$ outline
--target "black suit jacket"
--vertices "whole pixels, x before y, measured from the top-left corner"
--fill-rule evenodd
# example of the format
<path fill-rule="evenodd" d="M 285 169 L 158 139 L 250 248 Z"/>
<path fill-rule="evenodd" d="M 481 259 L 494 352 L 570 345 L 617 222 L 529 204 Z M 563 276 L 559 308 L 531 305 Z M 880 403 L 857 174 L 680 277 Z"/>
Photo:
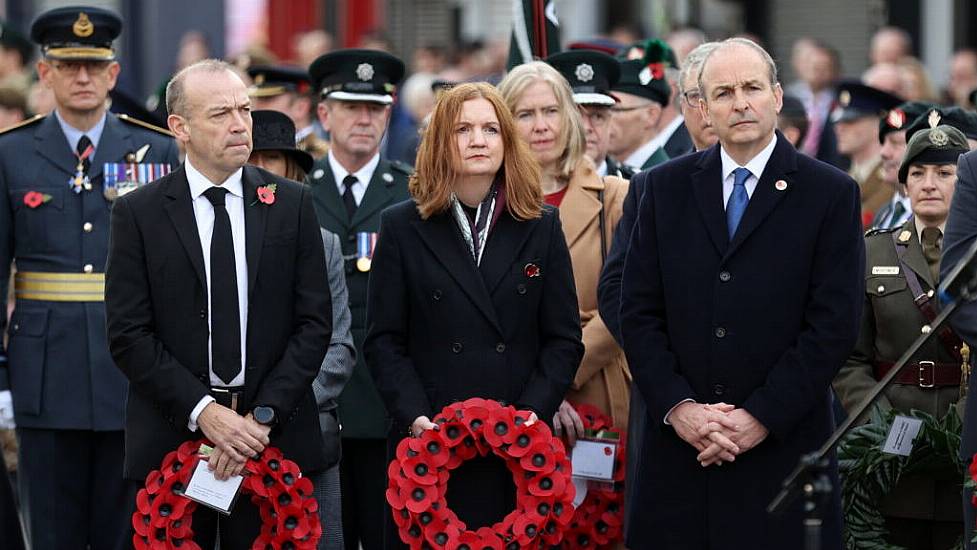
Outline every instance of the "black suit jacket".
<path fill-rule="evenodd" d="M 106 281 L 106 305 L 109 345 L 113 358 L 130 382 L 126 413 L 126 477 L 140 480 L 183 441 L 204 436 L 187 430 L 189 414 L 209 389 L 207 288 L 203 257 L 185 171 L 182 167 L 157 182 L 119 198 L 113 208 Z M 331 332 L 331 304 L 321 236 L 308 188 L 248 165 L 243 172 L 248 289 L 247 359 L 242 412 L 256 405 L 274 406 L 281 421 L 271 433 L 271 443 L 307 472 L 324 467 L 324 456 L 312 384 L 329 344 Z M 268 205 L 256 201 L 256 188 L 275 183 L 275 203 Z"/>
<path fill-rule="evenodd" d="M 368 295 L 368 332 L 365 345 L 366 360 L 400 435 L 421 414 L 431 417 L 447 404 L 475 396 L 508 402 L 535 411 L 542 420 L 550 420 L 570 385 L 583 354 L 578 307 L 569 254 L 557 212 L 548 208 L 538 220 L 518 221 L 503 212 L 489 235 L 480 266 L 476 266 L 451 214 L 443 213 L 422 221 L 412 200 L 391 207 L 382 214 L 380 236 L 374 256 Z M 532 275 L 531 263 L 539 268 L 539 276 Z"/>
<path fill-rule="evenodd" d="M 694 150 L 694 145 L 683 121 L 676 129 L 666 142 L 663 148 L 670 159 L 678 157 Z"/>
<path fill-rule="evenodd" d="M 799 501 L 782 517 L 772 522 L 764 509 L 803 454 L 819 447 L 833 430 L 830 383 L 852 349 L 858 333 L 863 290 L 864 244 L 861 234 L 859 192 L 852 179 L 838 170 L 800 154 L 778 132 L 777 142 L 733 239 L 729 239 L 723 203 L 720 146 L 676 159 L 638 175 L 633 181 L 646 180 L 623 272 L 620 327 L 633 376 L 649 409 L 644 431 L 641 468 L 635 480 L 633 508 L 644 511 L 643 522 L 631 526 L 627 543 L 633 548 L 803 548 L 802 510 Z M 669 410 L 685 398 L 702 403 L 726 402 L 745 409 L 770 430 L 766 440 L 722 467 L 703 468 L 696 460 L 697 451 L 662 421 Z M 840 509 L 837 494 L 825 507 L 824 548 L 840 548 Z"/>

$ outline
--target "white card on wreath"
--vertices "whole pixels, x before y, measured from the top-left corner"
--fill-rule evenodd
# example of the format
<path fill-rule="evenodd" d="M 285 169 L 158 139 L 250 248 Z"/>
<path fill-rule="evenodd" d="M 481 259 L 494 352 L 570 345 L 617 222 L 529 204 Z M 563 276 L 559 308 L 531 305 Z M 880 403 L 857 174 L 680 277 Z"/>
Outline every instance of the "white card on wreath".
<path fill-rule="evenodd" d="M 192 500 L 212 508 L 224 514 L 229 515 L 244 477 L 240 475 L 233 476 L 226 480 L 218 480 L 208 468 L 208 462 L 202 458 L 197 465 L 185 491 L 184 495 Z"/>
<path fill-rule="evenodd" d="M 578 439 L 572 450 L 571 462 L 573 475 L 592 479 L 611 480 L 613 476 L 614 463 L 617 447 L 616 443 L 605 441 L 595 441 Z"/>
<path fill-rule="evenodd" d="M 883 448 L 884 453 L 906 456 L 910 455 L 913 446 L 913 442 L 919 432 L 922 425 L 922 420 L 915 418 L 903 416 L 896 416 L 894 419 Z"/>

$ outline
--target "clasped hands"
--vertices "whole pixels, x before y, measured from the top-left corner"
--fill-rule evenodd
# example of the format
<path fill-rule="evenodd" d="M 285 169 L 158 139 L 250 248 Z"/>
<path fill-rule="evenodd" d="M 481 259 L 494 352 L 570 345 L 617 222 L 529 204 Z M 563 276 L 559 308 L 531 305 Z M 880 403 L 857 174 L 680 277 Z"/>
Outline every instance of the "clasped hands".
<path fill-rule="evenodd" d="M 198 416 L 197 423 L 205 436 L 214 443 L 214 450 L 208 460 L 208 467 L 220 481 L 242 473 L 247 460 L 262 452 L 270 442 L 269 435 L 271 428 L 255 421 L 250 412 L 245 416 L 241 416 L 232 409 L 222 406 L 215 402 L 210 402 Z"/>
<path fill-rule="evenodd" d="M 735 461 L 737 456 L 755 447 L 767 437 L 769 431 L 758 420 L 745 410 L 726 403 L 706 404 L 687 402 L 679 405 L 669 414 L 668 421 L 679 436 L 699 451 L 697 459 L 703 467 Z"/>

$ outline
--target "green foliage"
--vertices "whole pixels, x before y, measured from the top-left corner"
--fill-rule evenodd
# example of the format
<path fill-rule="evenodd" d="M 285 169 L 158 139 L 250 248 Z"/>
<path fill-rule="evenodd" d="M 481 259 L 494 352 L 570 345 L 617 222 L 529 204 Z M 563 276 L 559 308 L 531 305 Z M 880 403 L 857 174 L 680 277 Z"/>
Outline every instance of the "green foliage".
<path fill-rule="evenodd" d="M 894 489 L 903 475 L 938 472 L 953 472 L 958 478 L 962 478 L 967 466 L 958 456 L 962 423 L 952 407 L 941 420 L 915 409 L 907 415 L 922 420 L 922 425 L 909 457 L 889 454 L 881 452 L 896 413 L 893 409 L 884 414 L 877 406 L 872 410 L 869 422 L 852 430 L 840 444 L 838 450 L 839 465 L 843 480 L 842 501 L 845 523 L 844 540 L 847 550 L 907 550 L 886 542 L 888 532 L 878 504 Z M 961 541 L 956 548 L 963 548 Z"/>

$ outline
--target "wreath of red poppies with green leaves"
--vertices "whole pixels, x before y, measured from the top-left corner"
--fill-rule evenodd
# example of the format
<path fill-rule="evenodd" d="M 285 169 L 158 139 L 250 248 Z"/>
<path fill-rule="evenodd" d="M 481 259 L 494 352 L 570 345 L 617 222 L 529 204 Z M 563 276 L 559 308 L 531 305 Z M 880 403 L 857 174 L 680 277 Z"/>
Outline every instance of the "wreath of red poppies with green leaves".
<path fill-rule="evenodd" d="M 241 488 L 242 494 L 250 494 L 252 502 L 258 507 L 262 523 L 260 532 L 252 547 L 288 550 L 315 550 L 322 533 L 317 502 L 313 496 L 313 485 L 310 479 L 303 477 L 297 465 L 283 457 L 279 449 L 269 446 L 256 458 L 247 460 Z M 201 550 L 193 540 L 192 515 L 198 504 L 183 494 L 199 462 L 204 459 L 200 454 L 201 445 L 213 445 L 204 439 L 185 442 L 165 456 L 160 469 L 152 471 L 147 477 L 145 487 L 138 492 L 136 501 L 137 509 L 132 518 L 134 530 L 133 543 L 136 550 Z"/>
<path fill-rule="evenodd" d="M 545 422 L 526 423 L 531 413 L 490 400 L 474 398 L 444 408 L 433 420 L 440 429 L 424 431 L 420 437 L 403 439 L 397 447 L 396 457 L 388 467 L 389 484 L 386 493 L 400 537 L 412 550 L 424 548 L 462 550 L 512 550 L 559 544 L 573 515 L 574 486 L 571 481 L 571 467 L 562 441 L 554 436 Z M 517 489 L 515 509 L 493 526 L 470 530 L 447 505 L 445 498 L 450 471 L 476 456 L 487 456 L 490 452 L 503 459 L 511 472 Z"/>
<path fill-rule="evenodd" d="M 570 524 L 564 535 L 563 548 L 572 550 L 609 548 L 623 539 L 625 462 L 626 454 L 626 438 L 624 433 L 613 426 L 612 419 L 597 408 L 588 404 L 575 404 L 574 407 L 581 419 L 585 430 L 599 433 L 603 431 L 619 433 L 612 477 L 613 485 L 589 487 L 583 502 L 576 508 Z"/>

